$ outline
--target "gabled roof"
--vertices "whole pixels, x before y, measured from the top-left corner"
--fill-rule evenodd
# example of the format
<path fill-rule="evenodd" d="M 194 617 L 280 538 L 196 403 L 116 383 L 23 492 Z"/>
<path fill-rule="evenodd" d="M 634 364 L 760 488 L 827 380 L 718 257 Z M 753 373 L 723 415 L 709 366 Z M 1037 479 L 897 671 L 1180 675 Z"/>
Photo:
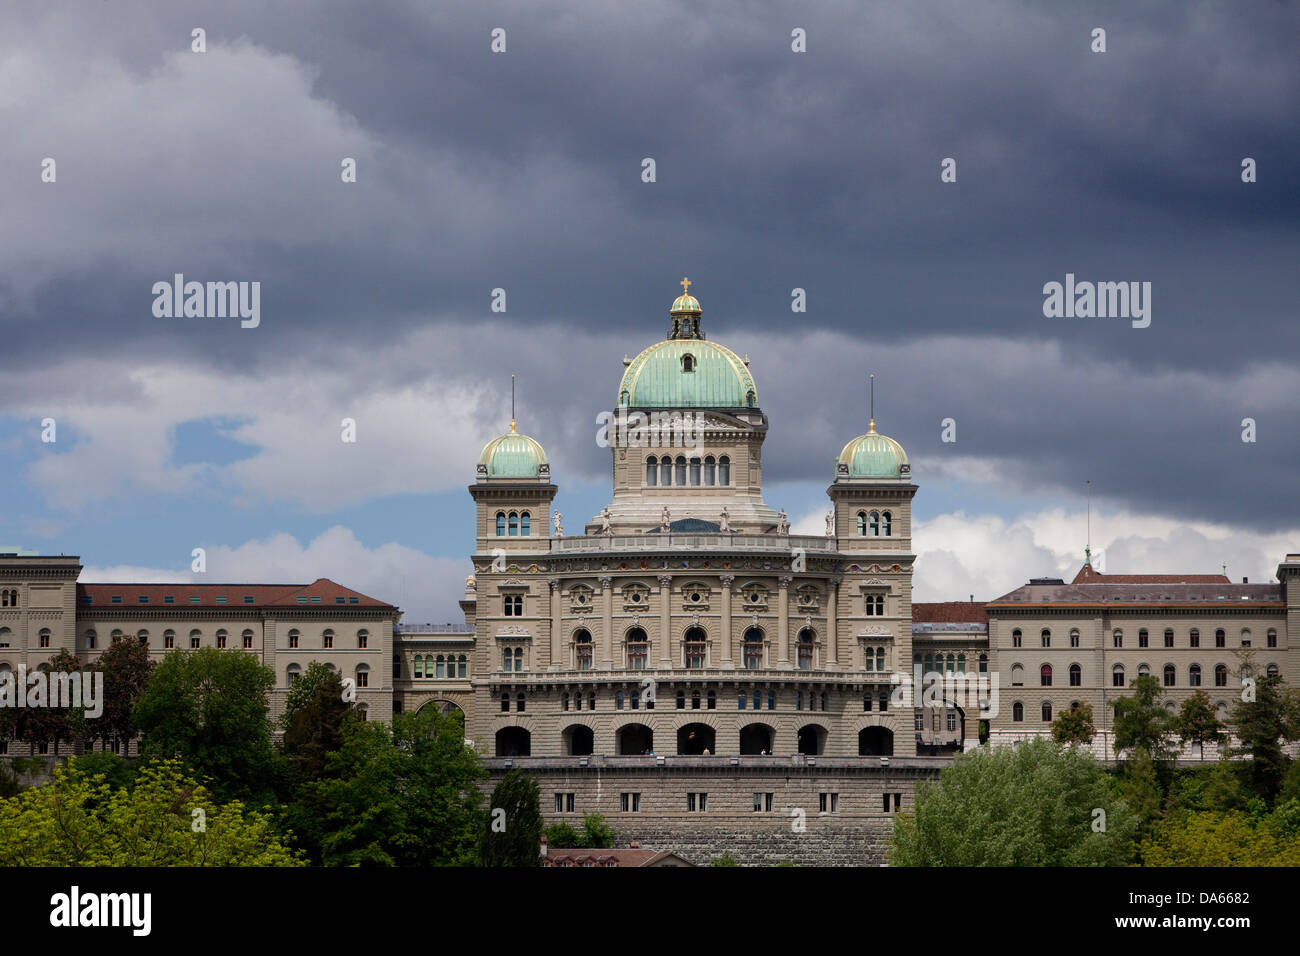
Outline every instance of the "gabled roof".
<path fill-rule="evenodd" d="M 987 623 L 987 615 L 984 602 L 968 602 L 953 601 L 933 603 L 912 603 L 912 619 L 914 623 Z"/>
<path fill-rule="evenodd" d="M 1095 570 L 1085 561 L 1071 583 L 1072 585 L 1090 584 L 1230 584 L 1231 580 L 1224 574 L 1104 574 Z"/>
<path fill-rule="evenodd" d="M 128 583 L 77 583 L 77 602 L 79 607 L 179 608 L 184 607 L 266 608 L 271 607 L 356 607 L 396 610 L 394 606 L 341 585 L 327 578 L 320 578 L 310 584 L 252 584 Z"/>
<path fill-rule="evenodd" d="M 558 866 L 562 865 L 579 866 L 589 863 L 596 867 L 643 867 L 661 865 L 694 866 L 690 862 L 672 851 L 660 851 L 644 848 L 628 848 L 624 849 L 549 849 L 547 855 L 546 866 Z"/>

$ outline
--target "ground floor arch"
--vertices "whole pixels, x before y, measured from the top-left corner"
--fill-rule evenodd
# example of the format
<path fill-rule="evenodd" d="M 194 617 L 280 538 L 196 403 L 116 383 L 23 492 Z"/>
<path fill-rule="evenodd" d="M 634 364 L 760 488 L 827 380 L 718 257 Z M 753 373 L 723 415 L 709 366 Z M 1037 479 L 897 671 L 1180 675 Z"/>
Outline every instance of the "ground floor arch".
<path fill-rule="evenodd" d="M 858 752 L 860 756 L 888 756 L 893 754 L 894 742 L 894 732 L 888 728 L 879 726 L 870 726 L 862 729 L 858 735 Z"/>
<path fill-rule="evenodd" d="M 518 757 L 529 756 L 531 752 L 531 734 L 527 729 L 520 727 L 506 727 L 497 731 L 495 738 L 495 752 L 498 757 Z"/>
<path fill-rule="evenodd" d="M 677 730 L 677 754 L 682 755 L 702 755 L 706 750 L 711 754 L 716 753 L 716 737 L 714 728 L 702 723 L 688 723 Z"/>
<path fill-rule="evenodd" d="M 774 744 L 774 731 L 771 726 L 761 723 L 752 723 L 741 727 L 739 734 L 740 755 L 749 755 L 772 754 Z"/>
<path fill-rule="evenodd" d="M 819 755 L 824 753 L 827 737 L 827 729 L 819 724 L 809 724 L 799 728 L 797 735 L 797 741 L 798 753 L 808 755 Z"/>
<path fill-rule="evenodd" d="M 639 755 L 653 752 L 653 732 L 651 728 L 643 724 L 637 723 L 629 723 L 619 728 L 616 735 L 617 753 L 621 755 Z"/>
<path fill-rule="evenodd" d="M 594 752 L 594 732 L 591 728 L 583 724 L 574 724 L 565 728 L 562 732 L 562 751 L 565 755 L 578 756 L 591 756 Z"/>

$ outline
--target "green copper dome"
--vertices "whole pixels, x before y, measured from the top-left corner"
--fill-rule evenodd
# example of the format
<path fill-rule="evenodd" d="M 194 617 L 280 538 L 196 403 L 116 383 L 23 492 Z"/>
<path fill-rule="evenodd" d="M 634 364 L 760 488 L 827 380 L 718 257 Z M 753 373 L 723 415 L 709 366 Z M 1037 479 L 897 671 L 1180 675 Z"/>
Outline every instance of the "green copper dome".
<path fill-rule="evenodd" d="M 675 299 L 670 310 L 672 312 L 691 312 L 698 313 L 702 312 L 699 302 L 695 297 L 688 294 L 683 294 Z"/>
<path fill-rule="evenodd" d="M 677 338 L 657 343 L 644 350 L 628 364 L 620 385 L 618 403 L 620 407 L 647 408 L 757 408 L 756 384 L 744 361 L 724 346 L 700 338 Z"/>
<path fill-rule="evenodd" d="M 905 450 L 897 441 L 875 432 L 873 420 L 868 433 L 854 438 L 844 446 L 837 460 L 837 478 L 901 478 L 910 476 L 910 466 Z"/>
<path fill-rule="evenodd" d="M 479 457 L 479 474 L 491 478 L 537 478 L 549 473 L 548 459 L 542 445 L 533 438 L 518 433 L 513 421 L 510 432 L 487 443 Z"/>

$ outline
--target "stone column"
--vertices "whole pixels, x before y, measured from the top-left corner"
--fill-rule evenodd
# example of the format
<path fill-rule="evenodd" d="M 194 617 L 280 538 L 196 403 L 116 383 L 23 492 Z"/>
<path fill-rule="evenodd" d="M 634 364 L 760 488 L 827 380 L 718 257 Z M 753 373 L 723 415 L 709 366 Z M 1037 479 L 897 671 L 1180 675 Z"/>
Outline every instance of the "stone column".
<path fill-rule="evenodd" d="M 598 669 L 610 670 L 612 666 L 612 616 L 613 604 L 612 577 L 601 577 L 599 581 L 603 595 L 602 624 L 602 637 L 600 646 L 601 658 Z"/>
<path fill-rule="evenodd" d="M 672 637 L 670 631 L 670 608 L 672 575 L 659 575 L 660 616 L 659 665 L 661 669 L 668 669 L 672 667 Z"/>
<path fill-rule="evenodd" d="M 562 601 L 562 593 L 559 581 L 554 580 L 550 582 L 550 609 L 551 613 L 549 670 L 561 670 L 563 666 Z"/>
<path fill-rule="evenodd" d="M 789 649 L 788 588 L 792 578 L 786 574 L 778 579 L 779 588 L 778 595 L 778 634 L 779 640 L 778 665 L 788 667 L 790 663 Z"/>
<path fill-rule="evenodd" d="M 827 630 L 826 642 L 827 654 L 826 665 L 828 669 L 838 669 L 838 651 L 839 645 L 838 636 L 837 606 L 839 582 L 838 578 L 831 578 L 828 583 L 827 604 L 826 612 Z"/>
<path fill-rule="evenodd" d="M 721 604 L 722 656 L 722 668 L 727 669 L 734 669 L 732 614 L 731 603 L 732 593 L 731 589 L 734 582 L 734 575 L 721 575 L 720 579 L 721 585 Z"/>

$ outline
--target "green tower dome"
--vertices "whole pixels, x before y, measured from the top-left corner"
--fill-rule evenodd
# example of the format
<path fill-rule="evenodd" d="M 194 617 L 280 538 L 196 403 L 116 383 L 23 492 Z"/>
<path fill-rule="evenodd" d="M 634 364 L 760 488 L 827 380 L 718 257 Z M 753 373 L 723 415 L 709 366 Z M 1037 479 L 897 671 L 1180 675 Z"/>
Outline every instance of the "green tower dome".
<path fill-rule="evenodd" d="M 714 408 L 723 409 L 756 408 L 758 403 L 756 386 L 746 361 L 727 348 L 706 340 L 700 324 L 701 307 L 697 299 L 686 291 L 673 302 L 670 312 L 672 322 L 668 338 L 644 350 L 632 360 L 625 360 L 626 368 L 619 387 L 618 406 L 637 408 Z M 683 279 L 684 291 L 689 289 L 690 280 Z"/>
<path fill-rule="evenodd" d="M 837 459 L 837 478 L 871 478 L 894 479 L 910 477 L 910 466 L 905 450 L 898 442 L 875 431 L 873 419 L 867 433 L 851 440 L 844 446 Z"/>
<path fill-rule="evenodd" d="M 478 462 L 479 477 L 498 478 L 536 478 L 549 476 L 549 463 L 543 446 L 533 438 L 516 432 L 516 423 L 512 421 L 509 433 L 495 438 L 485 445 Z"/>

